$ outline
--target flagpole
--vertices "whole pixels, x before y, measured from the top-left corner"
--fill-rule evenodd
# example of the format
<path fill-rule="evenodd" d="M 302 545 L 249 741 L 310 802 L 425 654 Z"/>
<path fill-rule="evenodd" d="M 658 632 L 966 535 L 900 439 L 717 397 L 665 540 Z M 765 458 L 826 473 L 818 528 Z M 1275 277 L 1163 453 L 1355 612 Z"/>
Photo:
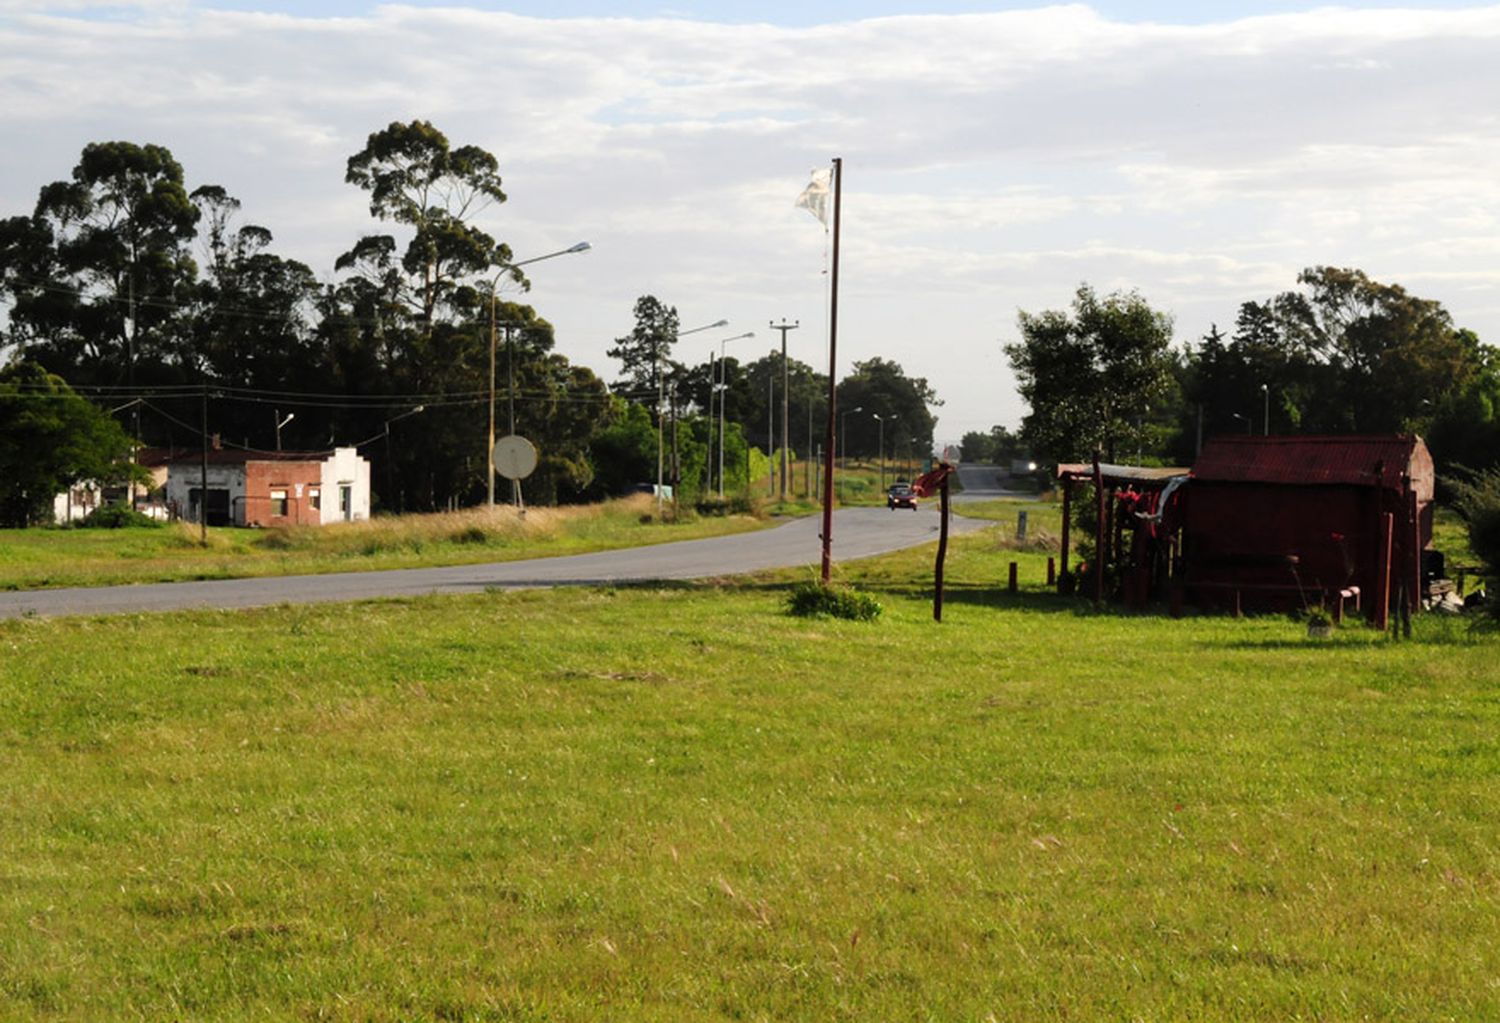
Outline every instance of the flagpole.
<path fill-rule="evenodd" d="M 830 584 L 832 557 L 831 548 L 834 484 L 834 457 L 836 434 L 837 395 L 836 390 L 838 299 L 842 176 L 842 158 L 833 158 L 832 165 L 833 202 L 831 288 L 829 331 L 829 370 L 828 377 L 829 395 L 827 411 L 822 531 L 821 582 L 825 587 Z"/>

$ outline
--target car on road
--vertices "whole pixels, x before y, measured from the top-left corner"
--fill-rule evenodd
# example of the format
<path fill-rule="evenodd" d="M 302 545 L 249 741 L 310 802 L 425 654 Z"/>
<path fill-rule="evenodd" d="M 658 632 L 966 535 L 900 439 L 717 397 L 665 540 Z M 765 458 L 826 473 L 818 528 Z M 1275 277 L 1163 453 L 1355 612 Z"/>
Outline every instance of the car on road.
<path fill-rule="evenodd" d="M 899 507 L 914 510 L 918 508 L 918 497 L 911 487 L 909 483 L 899 481 L 889 488 L 887 496 L 887 505 L 889 510 L 894 510 Z"/>

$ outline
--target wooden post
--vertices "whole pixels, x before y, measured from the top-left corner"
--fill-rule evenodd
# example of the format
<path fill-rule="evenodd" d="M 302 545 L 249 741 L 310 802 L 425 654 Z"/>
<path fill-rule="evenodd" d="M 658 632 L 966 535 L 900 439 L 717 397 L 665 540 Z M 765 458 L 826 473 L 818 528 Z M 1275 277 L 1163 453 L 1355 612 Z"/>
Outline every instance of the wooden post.
<path fill-rule="evenodd" d="M 1056 563 L 1054 558 L 1049 556 L 1047 560 L 1047 585 L 1050 587 L 1055 585 L 1057 577 L 1056 572 Z"/>
<path fill-rule="evenodd" d="M 1008 591 L 1013 594 L 1018 592 L 1018 563 L 1012 560 L 1009 564 Z"/>
<path fill-rule="evenodd" d="M 934 620 L 941 623 L 943 597 L 944 575 L 944 565 L 947 545 L 950 509 L 950 494 L 948 477 L 945 473 L 940 485 L 940 534 L 935 566 Z"/>
<path fill-rule="evenodd" d="M 1392 577 L 1392 547 L 1394 528 L 1394 516 L 1389 511 L 1381 514 L 1381 532 L 1379 537 L 1377 577 L 1378 581 L 1375 609 L 1375 626 L 1383 632 L 1389 627 L 1389 619 Z"/>
<path fill-rule="evenodd" d="M 1096 505 L 1096 518 L 1095 555 L 1093 568 L 1094 584 L 1094 602 L 1097 607 L 1102 606 L 1104 595 L 1104 565 L 1103 560 L 1107 553 L 1106 512 L 1106 496 L 1100 463 L 1099 453 L 1096 451 L 1093 458 L 1093 477 Z"/>
<path fill-rule="evenodd" d="M 1408 483 L 1406 507 L 1407 523 L 1407 543 L 1411 552 L 1408 568 L 1408 605 L 1413 612 L 1420 612 L 1422 605 L 1423 588 L 1421 527 L 1416 494 Z"/>
<path fill-rule="evenodd" d="M 1064 479 L 1063 488 L 1063 502 L 1060 552 L 1061 562 L 1060 570 L 1062 576 L 1067 576 L 1069 569 L 1070 529 L 1072 496 L 1074 479 L 1070 476 Z"/>

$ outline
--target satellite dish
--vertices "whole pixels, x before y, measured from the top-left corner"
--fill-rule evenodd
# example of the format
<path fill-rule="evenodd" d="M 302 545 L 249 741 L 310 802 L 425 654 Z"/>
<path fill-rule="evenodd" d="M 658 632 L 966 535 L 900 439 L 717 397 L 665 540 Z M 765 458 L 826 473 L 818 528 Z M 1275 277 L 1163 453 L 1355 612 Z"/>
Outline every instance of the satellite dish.
<path fill-rule="evenodd" d="M 505 478 L 513 480 L 525 479 L 533 473 L 538 463 L 538 456 L 535 447 L 526 439 L 516 435 L 508 435 L 497 440 L 492 450 L 492 456 L 496 471 Z"/>

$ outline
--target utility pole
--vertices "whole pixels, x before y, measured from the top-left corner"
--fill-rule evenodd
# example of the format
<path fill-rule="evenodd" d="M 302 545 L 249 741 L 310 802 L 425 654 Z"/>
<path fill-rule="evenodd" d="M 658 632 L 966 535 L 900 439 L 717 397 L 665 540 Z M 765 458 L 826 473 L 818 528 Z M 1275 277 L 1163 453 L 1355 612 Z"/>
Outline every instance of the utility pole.
<path fill-rule="evenodd" d="M 787 499 L 789 482 L 789 456 L 788 447 L 790 435 L 789 428 L 789 375 L 787 347 L 787 333 L 800 327 L 800 319 L 788 324 L 784 317 L 780 324 L 770 322 L 769 327 L 779 331 L 781 335 L 781 356 L 783 375 L 782 430 L 782 450 L 780 480 L 780 498 L 783 502 Z"/>

